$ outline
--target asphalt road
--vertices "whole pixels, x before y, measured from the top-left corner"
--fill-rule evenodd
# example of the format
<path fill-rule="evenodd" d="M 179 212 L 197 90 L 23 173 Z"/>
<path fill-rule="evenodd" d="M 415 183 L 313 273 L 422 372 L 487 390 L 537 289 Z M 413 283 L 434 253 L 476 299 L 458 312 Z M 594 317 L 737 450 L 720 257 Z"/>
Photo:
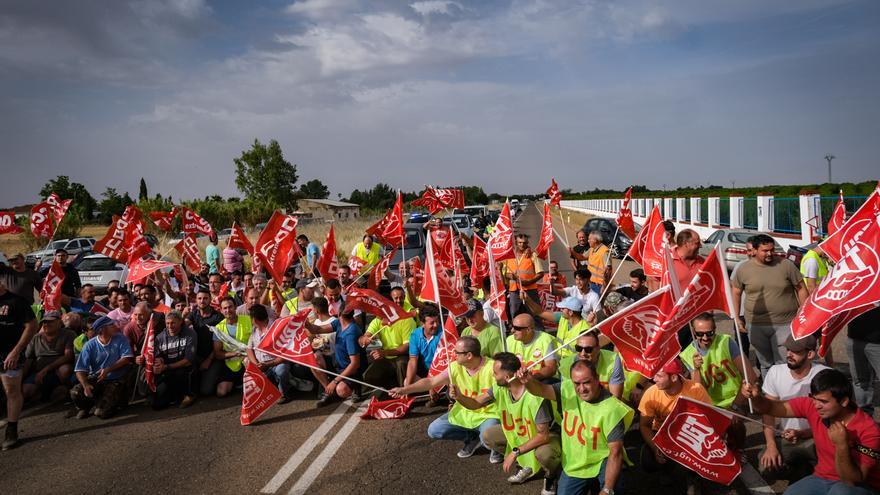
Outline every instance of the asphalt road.
<path fill-rule="evenodd" d="M 0 453 L 0 486 L 6 494 L 50 493 L 266 493 L 396 493 L 444 494 L 496 493 L 533 494 L 541 492 L 540 480 L 512 487 L 499 467 L 489 464 L 486 453 L 463 460 L 456 458 L 459 442 L 428 440 L 425 428 L 444 408 L 427 409 L 420 403 L 402 420 L 360 420 L 357 408 L 364 405 L 339 403 L 318 409 L 314 408 L 315 393 L 305 393 L 290 403 L 273 407 L 251 427 L 239 426 L 240 394 L 222 399 L 202 398 L 188 410 L 172 409 L 156 412 L 141 404 L 133 404 L 111 420 L 64 418 L 64 406 L 45 406 L 28 409 L 19 424 L 23 444 L 15 450 Z M 643 493 L 656 488 L 656 480 L 631 469 L 625 473 L 626 493 Z M 517 229 L 529 232 L 536 241 L 541 223 L 538 211 L 531 206 L 517 221 Z M 754 464 L 760 437 L 757 426 L 749 425 L 749 456 Z M 568 267 L 565 248 L 558 242 L 552 246 L 551 255 L 564 269 Z M 710 492 L 719 494 L 750 493 L 740 480 L 731 488 L 722 487 Z M 630 268 L 625 264 L 617 279 L 625 282 Z M 763 480 L 750 478 L 748 483 L 759 490 Z M 730 331 L 729 322 L 721 322 L 721 331 Z M 778 483 L 772 486 L 779 493 L 785 485 Z M 753 493 L 774 493 L 766 487 Z"/>

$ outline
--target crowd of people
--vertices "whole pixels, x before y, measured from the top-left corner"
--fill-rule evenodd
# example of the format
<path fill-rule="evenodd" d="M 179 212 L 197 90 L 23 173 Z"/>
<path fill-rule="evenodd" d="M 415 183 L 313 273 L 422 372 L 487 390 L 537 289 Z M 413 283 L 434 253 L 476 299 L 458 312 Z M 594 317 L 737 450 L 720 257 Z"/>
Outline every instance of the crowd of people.
<path fill-rule="evenodd" d="M 873 419 L 873 383 L 880 365 L 880 308 L 868 312 L 850 323 L 847 347 L 852 379 L 818 359 L 816 337 L 794 340 L 788 327 L 800 306 L 828 269 L 821 252 L 811 251 L 800 268 L 773 253 L 774 239 L 761 233 L 749 239 L 749 258 L 737 265 L 730 277 L 741 337 L 718 332 L 719 314 L 703 313 L 678 332 L 684 351 L 651 378 L 629 371 L 605 335 L 591 329 L 616 312 L 655 291 L 659 284 L 640 269 L 629 271 L 629 284 L 613 285 L 611 256 L 599 233 L 579 231 L 566 259 L 539 259 L 526 232 L 516 233 L 515 258 L 498 264 L 508 294 L 503 315 L 488 300 L 489 286 L 472 287 L 467 277 L 460 278 L 468 309 L 456 319 L 460 336 L 446 371 L 429 374 L 444 333 L 440 307 L 417 297 L 418 270 L 411 261 L 388 267 L 379 290 L 413 316 L 392 323 L 346 306 L 348 289 L 366 285 L 368 278 L 341 264 L 338 278 L 318 278 L 317 260 L 326 254 L 303 234 L 297 237 L 303 256 L 292 263 L 278 285 L 262 271 L 253 272 L 242 253 L 211 238 L 200 271 L 179 279 L 170 270 L 133 284 L 112 283 L 100 298 L 92 285 L 81 283 L 63 248 L 54 253 L 65 274 L 61 311 L 44 311 L 36 295 L 42 286 L 40 273 L 25 267 L 21 254 L 0 268 L 0 356 L 7 414 L 3 451 L 19 444 L 17 421 L 25 401 L 70 401 L 69 416 L 107 418 L 141 397 L 153 408 L 186 407 L 209 396 L 224 397 L 239 390 L 248 361 L 260 368 L 282 393 L 281 403 L 316 394 L 318 407 L 343 399 L 358 401 L 370 396 L 406 397 L 426 393 L 428 407 L 449 406 L 427 429 L 429 439 L 461 441 L 458 458 L 468 458 L 485 448 L 490 463 L 499 464 L 513 485 L 541 479 L 541 494 L 620 494 L 628 471 L 654 477 L 666 493 L 698 493 L 711 485 L 669 458 L 652 440 L 681 395 L 738 414 L 763 413 L 763 447 L 758 460 L 762 471 L 790 480 L 786 494 L 880 494 L 880 430 Z M 319 370 L 275 357 L 257 348 L 275 319 L 311 308 L 307 326 Z M 701 265 L 700 238 L 693 230 L 676 231 L 668 221 L 667 232 L 677 276 L 684 288 Z M 380 262 L 380 246 L 367 235 L 351 251 L 371 269 Z M 736 418 L 724 437 L 728 448 L 740 455 L 745 447 L 745 424 Z M 559 269 L 560 262 L 574 271 L 571 285 Z M 471 255 L 469 239 L 456 239 L 466 257 Z M 145 340 L 152 332 L 154 353 L 145 355 Z M 146 386 L 147 367 L 156 379 L 155 391 Z M 505 316 L 507 335 L 499 329 Z"/>

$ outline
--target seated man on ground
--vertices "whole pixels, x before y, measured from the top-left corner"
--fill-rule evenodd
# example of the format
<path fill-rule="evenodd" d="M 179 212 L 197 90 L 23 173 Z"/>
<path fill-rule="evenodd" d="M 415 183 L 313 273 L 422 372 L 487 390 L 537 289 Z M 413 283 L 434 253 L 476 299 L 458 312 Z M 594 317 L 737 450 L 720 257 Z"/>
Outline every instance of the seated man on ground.
<path fill-rule="evenodd" d="M 218 336 L 214 335 L 214 360 L 211 366 L 203 376 L 201 385 L 202 393 L 206 393 L 206 387 L 211 383 L 216 383 L 216 393 L 218 397 L 224 397 L 232 391 L 233 387 L 242 383 L 244 371 L 243 359 L 240 352 L 223 343 Z M 227 297 L 221 300 L 221 314 L 226 318 L 216 325 L 217 331 L 224 332 L 240 343 L 246 345 L 249 340 L 253 326 L 250 316 L 236 314 L 236 302 L 231 298 Z"/>
<path fill-rule="evenodd" d="M 39 396 L 43 400 L 56 400 L 67 395 L 67 391 L 73 371 L 74 358 L 73 343 L 75 337 L 72 331 L 62 327 L 61 315 L 59 311 L 47 311 L 41 321 L 40 330 L 32 339 L 26 348 L 24 372 L 23 393 L 26 400 Z"/>
<path fill-rule="evenodd" d="M 360 345 L 366 349 L 370 363 L 364 374 L 365 382 L 390 387 L 401 386 L 405 380 L 409 347 L 410 335 L 417 326 L 416 320 L 412 317 L 399 320 L 389 326 L 384 318 L 376 317 L 369 324 L 366 332 L 359 340 Z M 391 290 L 391 300 L 406 311 L 412 311 L 413 307 L 405 301 L 405 290 L 401 287 L 396 287 Z"/>
<path fill-rule="evenodd" d="M 177 403 L 181 409 L 188 407 L 195 401 L 195 393 L 194 374 L 195 370 L 197 337 L 193 329 L 188 326 L 184 326 L 184 319 L 180 312 L 173 310 L 166 315 L 166 329 L 154 337 L 154 371 L 156 379 L 156 393 L 148 393 L 148 400 L 154 410 L 162 409 L 172 404 Z M 137 365 L 145 366 L 145 358 L 142 354 L 136 358 Z"/>
<path fill-rule="evenodd" d="M 307 322 L 306 327 L 313 334 L 335 334 L 335 349 L 336 375 L 331 381 L 325 373 L 317 372 L 315 376 L 323 387 L 316 406 L 320 407 L 328 404 L 337 397 L 343 400 L 351 397 L 353 401 L 361 400 L 360 385 L 345 378 L 361 380 L 363 376 L 363 372 L 366 367 L 366 355 L 358 340 L 361 336 L 361 330 L 354 321 L 354 310 L 345 308 L 344 303 L 340 310 L 339 318 L 326 325 L 318 325 L 312 322 Z"/>
<path fill-rule="evenodd" d="M 70 394 L 77 411 L 77 417 L 82 420 L 92 414 L 104 419 L 110 418 L 125 400 L 125 379 L 133 359 L 133 355 L 128 341 L 119 331 L 117 324 L 111 319 L 105 316 L 95 321 L 92 326 L 96 336 L 85 343 L 74 369 L 78 383 L 72 389 Z"/>
<path fill-rule="evenodd" d="M 558 381 L 558 358 L 556 354 L 551 354 L 556 346 L 556 339 L 549 334 L 535 329 L 533 316 L 524 313 L 513 318 L 512 325 L 512 334 L 507 337 L 506 341 L 508 351 L 516 355 L 521 361 L 524 367 L 529 368 L 539 381 Z"/>
<path fill-rule="evenodd" d="M 269 317 L 266 307 L 257 303 L 249 309 L 249 315 L 253 323 L 253 329 L 248 342 L 248 360 L 259 368 L 273 384 L 277 386 L 282 395 L 277 403 L 282 404 L 291 401 L 291 363 L 256 349 L 270 330 Z"/>

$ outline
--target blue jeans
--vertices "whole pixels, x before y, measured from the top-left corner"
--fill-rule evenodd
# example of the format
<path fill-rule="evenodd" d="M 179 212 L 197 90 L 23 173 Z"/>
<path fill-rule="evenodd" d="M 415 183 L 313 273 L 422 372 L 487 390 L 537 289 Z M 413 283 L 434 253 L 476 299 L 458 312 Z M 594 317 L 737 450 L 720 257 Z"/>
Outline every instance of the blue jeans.
<path fill-rule="evenodd" d="M 494 425 L 500 425 L 500 422 L 494 418 L 483 421 L 477 428 L 470 429 L 448 423 L 448 412 L 434 420 L 429 426 L 427 432 L 429 438 L 435 439 L 460 440 L 466 443 L 478 438 L 482 445 L 488 449 L 489 448 L 482 439 L 482 435 L 483 431 Z"/>
<path fill-rule="evenodd" d="M 869 488 L 856 486 L 850 486 L 840 481 L 828 480 L 814 475 L 810 475 L 791 485 L 785 490 L 784 495 L 876 495 L 878 492 Z"/>
<path fill-rule="evenodd" d="M 846 349 L 849 360 L 851 373 L 853 380 L 855 398 L 857 405 L 869 414 L 873 415 L 874 390 L 873 383 L 880 369 L 880 344 L 869 343 L 859 339 L 846 338 Z"/>
<path fill-rule="evenodd" d="M 602 462 L 598 475 L 593 478 L 578 478 L 570 476 L 562 470 L 557 487 L 557 495 L 580 495 L 586 493 L 588 489 L 592 493 L 598 493 L 604 485 L 607 459 Z M 622 490 L 621 478 L 619 476 L 614 488 L 616 492 Z"/>
<path fill-rule="evenodd" d="M 290 386 L 290 374 L 291 368 L 290 363 L 284 362 L 267 370 L 266 375 L 268 379 L 278 386 L 280 392 L 285 396 L 286 396 Z"/>

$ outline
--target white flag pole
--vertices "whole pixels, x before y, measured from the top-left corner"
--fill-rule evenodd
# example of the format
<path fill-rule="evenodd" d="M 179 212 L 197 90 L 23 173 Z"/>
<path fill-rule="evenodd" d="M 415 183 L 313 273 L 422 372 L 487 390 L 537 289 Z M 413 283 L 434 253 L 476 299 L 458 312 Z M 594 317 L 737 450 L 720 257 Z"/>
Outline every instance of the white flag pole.
<path fill-rule="evenodd" d="M 730 287 L 730 281 L 726 265 L 718 254 L 719 240 L 713 249 L 715 256 L 718 261 L 722 275 L 723 281 L 723 288 L 728 308 L 731 313 L 734 311 L 734 307 Z M 729 314 L 734 323 L 734 330 L 739 348 L 743 367 L 744 379 L 746 383 L 750 385 L 750 382 L 747 371 L 749 366 L 742 343 L 740 332 L 739 320 L 738 315 Z M 754 414 L 753 404 L 751 398 L 748 398 L 750 413 Z"/>

